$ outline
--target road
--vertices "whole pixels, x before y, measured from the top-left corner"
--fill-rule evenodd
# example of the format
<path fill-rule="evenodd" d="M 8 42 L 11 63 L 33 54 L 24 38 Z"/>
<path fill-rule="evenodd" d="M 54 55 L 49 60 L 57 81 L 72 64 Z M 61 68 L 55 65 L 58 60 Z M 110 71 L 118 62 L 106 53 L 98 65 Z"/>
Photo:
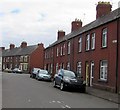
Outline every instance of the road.
<path fill-rule="evenodd" d="M 89 95 L 85 93 L 81 93 L 72 91 L 61 91 L 57 88 L 54 88 L 52 82 L 37 81 L 37 80 L 30 78 L 28 74 L 19 74 L 7 73 L 3 73 L 2 78 L 2 82 L 3 86 L 2 87 L 2 107 L 5 108 L 117 108 L 118 106 L 118 105 L 109 101 Z"/>

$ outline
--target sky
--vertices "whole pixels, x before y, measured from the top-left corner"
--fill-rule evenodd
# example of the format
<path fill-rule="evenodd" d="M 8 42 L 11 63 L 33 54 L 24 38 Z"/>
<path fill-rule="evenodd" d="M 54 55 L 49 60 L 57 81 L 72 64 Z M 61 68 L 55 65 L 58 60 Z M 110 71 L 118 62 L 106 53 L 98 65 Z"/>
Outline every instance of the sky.
<path fill-rule="evenodd" d="M 89 0 L 91 1 L 85 0 L 37 0 L 0 0 L 0 47 L 10 48 L 9 47 L 10 44 L 15 44 L 16 47 L 19 47 L 21 44 L 21 42 L 26 41 L 28 45 L 35 45 L 39 43 L 43 43 L 46 48 L 48 46 L 57 40 L 57 34 L 58 30 L 64 30 L 67 35 L 71 32 L 71 22 L 75 20 L 76 18 L 82 20 L 83 24 L 83 26 L 95 20 L 96 18 L 96 6 L 99 0 Z M 112 10 L 114 10 L 118 8 L 118 4 L 119 0 L 103 0 L 112 4 Z"/>

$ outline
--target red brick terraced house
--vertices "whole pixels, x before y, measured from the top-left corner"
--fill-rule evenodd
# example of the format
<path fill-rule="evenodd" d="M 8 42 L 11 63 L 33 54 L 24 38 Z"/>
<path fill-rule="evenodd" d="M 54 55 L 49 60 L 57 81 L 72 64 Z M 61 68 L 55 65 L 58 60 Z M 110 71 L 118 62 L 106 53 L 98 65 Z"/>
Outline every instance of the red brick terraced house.
<path fill-rule="evenodd" d="M 45 51 L 44 68 L 51 72 L 51 73 L 55 74 L 59 68 L 63 68 L 74 71 L 75 72 L 86 80 L 86 85 L 101 89 L 107 90 L 112 92 L 116 92 L 120 91 L 119 89 L 120 81 L 120 10 L 119 8 L 113 11 L 111 11 L 112 5 L 108 2 L 98 2 L 97 6 L 96 7 L 96 20 L 84 26 L 82 26 L 82 21 L 77 19 L 71 23 L 72 25 L 71 29 L 71 33 L 65 35 L 65 33 L 62 29 L 58 31 L 57 41 L 52 44 L 45 49 Z"/>
<path fill-rule="evenodd" d="M 32 68 L 36 67 L 43 68 L 44 56 L 44 45 L 41 43 L 37 45 L 27 46 L 27 42 L 22 42 L 20 47 L 15 47 L 15 45 L 14 44 L 10 44 L 10 48 L 8 49 L 3 49 L 2 52 L 2 70 L 5 70 L 6 68 L 10 69 L 19 68 L 25 72 L 30 72 Z"/>

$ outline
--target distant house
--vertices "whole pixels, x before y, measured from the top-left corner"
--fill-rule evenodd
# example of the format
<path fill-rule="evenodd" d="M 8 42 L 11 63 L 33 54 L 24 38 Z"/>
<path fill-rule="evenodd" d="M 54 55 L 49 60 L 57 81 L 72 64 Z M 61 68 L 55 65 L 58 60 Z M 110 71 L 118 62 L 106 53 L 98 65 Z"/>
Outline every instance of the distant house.
<path fill-rule="evenodd" d="M 86 85 L 114 92 L 118 92 L 118 89 L 120 92 L 120 86 L 119 88 L 120 82 L 120 8 L 117 9 L 113 11 L 111 11 L 112 5 L 108 2 L 98 2 L 98 3 L 96 7 L 96 20 L 84 26 L 82 26 L 82 21 L 77 19 L 71 23 L 71 33 L 65 35 L 65 32 L 61 30 L 58 31 L 57 41 L 52 44 L 45 49 L 45 53 L 44 68 L 50 71 L 53 75 L 59 70 L 57 69 L 64 68 L 76 72 L 79 76 L 83 76 L 83 77 L 86 81 Z"/>
<path fill-rule="evenodd" d="M 2 71 L 2 51 L 6 48 L 4 47 L 0 47 L 0 71 Z"/>
<path fill-rule="evenodd" d="M 15 45 L 14 44 L 10 44 L 10 48 L 8 49 L 3 49 L 2 52 L 2 70 L 5 70 L 6 68 L 11 69 L 18 68 L 26 72 L 30 72 L 30 70 L 34 67 L 36 67 L 43 68 L 44 52 L 44 45 L 42 43 L 37 45 L 27 46 L 27 42 L 22 42 L 20 47 L 15 47 Z"/>

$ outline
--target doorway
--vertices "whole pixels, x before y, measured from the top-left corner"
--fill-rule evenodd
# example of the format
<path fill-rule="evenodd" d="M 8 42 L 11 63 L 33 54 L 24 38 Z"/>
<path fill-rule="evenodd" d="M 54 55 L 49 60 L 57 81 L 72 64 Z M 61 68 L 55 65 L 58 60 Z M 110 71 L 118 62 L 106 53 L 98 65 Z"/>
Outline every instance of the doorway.
<path fill-rule="evenodd" d="M 94 74 L 94 62 L 92 60 L 90 70 L 90 86 L 93 86 L 93 82 Z"/>
<path fill-rule="evenodd" d="M 87 61 L 86 63 L 86 84 L 88 87 L 89 83 L 89 65 Z"/>

